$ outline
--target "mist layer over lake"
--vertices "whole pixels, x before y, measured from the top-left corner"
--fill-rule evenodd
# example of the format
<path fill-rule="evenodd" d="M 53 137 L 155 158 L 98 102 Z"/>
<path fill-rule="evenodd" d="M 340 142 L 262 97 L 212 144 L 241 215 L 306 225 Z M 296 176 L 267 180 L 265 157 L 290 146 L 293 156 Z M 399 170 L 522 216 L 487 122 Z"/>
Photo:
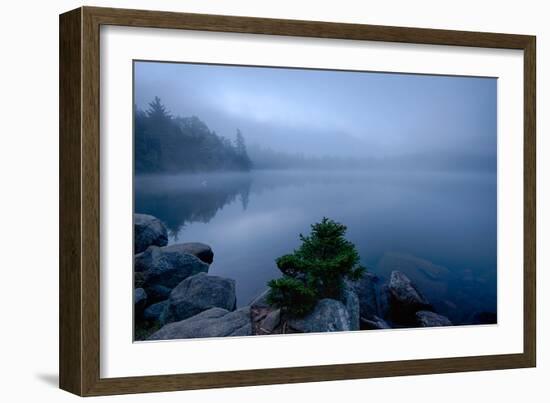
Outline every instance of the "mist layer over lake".
<path fill-rule="evenodd" d="M 299 247 L 299 233 L 308 234 L 311 225 L 326 216 L 348 226 L 347 238 L 355 244 L 365 267 L 386 279 L 393 269 L 406 272 L 439 311 L 446 315 L 456 324 L 466 323 L 473 313 L 483 311 L 496 312 L 496 176 L 494 172 L 391 172 L 385 171 L 253 170 L 248 172 L 168 175 L 139 175 L 135 177 L 135 212 L 154 215 L 166 224 L 170 232 L 170 242 L 202 242 L 211 246 L 215 255 L 209 273 L 235 279 L 237 287 L 237 304 L 241 307 L 265 289 L 268 281 L 281 275 L 275 264 L 276 258 Z"/>

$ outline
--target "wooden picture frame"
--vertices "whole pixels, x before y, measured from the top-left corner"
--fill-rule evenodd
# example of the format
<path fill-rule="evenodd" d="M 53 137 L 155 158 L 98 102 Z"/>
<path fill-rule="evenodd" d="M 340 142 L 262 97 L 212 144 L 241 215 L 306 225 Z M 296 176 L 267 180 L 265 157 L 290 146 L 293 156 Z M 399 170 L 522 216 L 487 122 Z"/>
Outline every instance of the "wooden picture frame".
<path fill-rule="evenodd" d="M 319 22 L 103 8 L 82 7 L 60 15 L 60 304 L 60 388 L 82 396 L 103 395 L 320 381 L 532 367 L 536 365 L 536 295 L 535 278 L 536 256 L 536 146 L 535 114 L 536 108 L 536 42 L 534 36 Z M 524 268 L 524 306 L 523 353 L 351 364 L 246 370 L 219 372 L 114 378 L 100 378 L 100 322 L 99 299 L 100 282 L 99 269 L 100 227 L 99 117 L 100 29 L 102 25 L 160 28 L 342 39 L 524 50 L 524 72 Z"/>

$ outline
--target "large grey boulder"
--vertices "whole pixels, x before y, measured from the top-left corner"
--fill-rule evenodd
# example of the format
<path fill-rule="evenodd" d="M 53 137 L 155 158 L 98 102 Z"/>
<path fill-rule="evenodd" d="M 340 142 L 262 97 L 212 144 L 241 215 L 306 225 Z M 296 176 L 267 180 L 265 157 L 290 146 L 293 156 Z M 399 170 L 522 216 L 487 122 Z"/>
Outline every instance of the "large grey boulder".
<path fill-rule="evenodd" d="M 260 330 L 266 333 L 272 333 L 279 325 L 281 321 L 281 311 L 279 308 L 268 313 L 262 321 L 260 325 Z"/>
<path fill-rule="evenodd" d="M 351 330 L 350 323 L 350 318 L 347 310 L 345 306 L 342 302 L 335 300 L 326 298 L 319 301 L 311 313 L 302 318 L 295 318 L 291 319 L 287 322 L 290 327 L 296 331 L 305 333 L 316 332 L 326 332 L 347 331 Z"/>
<path fill-rule="evenodd" d="M 430 327 L 449 326 L 453 325 L 451 321 L 446 317 L 430 311 L 419 311 L 415 313 L 418 325 L 422 327 Z"/>
<path fill-rule="evenodd" d="M 201 272 L 207 272 L 210 266 L 195 256 L 185 253 L 171 246 L 163 247 L 152 246 L 143 252 L 135 256 L 134 261 L 134 270 L 137 272 L 143 272 L 143 288 L 147 289 L 153 286 L 163 286 L 172 289 L 182 281 L 188 277 Z"/>
<path fill-rule="evenodd" d="M 403 324 L 407 324 L 415 321 L 414 315 L 417 311 L 424 310 L 432 310 L 431 306 L 429 302 L 417 288 L 415 287 L 407 276 L 401 272 L 397 271 L 392 271 L 388 286 L 388 290 L 390 294 L 391 304 L 391 311 L 392 319 Z"/>
<path fill-rule="evenodd" d="M 348 286 L 355 292 L 359 300 L 360 316 L 364 318 L 371 318 L 381 315 L 378 298 L 379 291 L 378 288 L 379 278 L 375 275 L 371 273 L 364 273 L 361 279 L 353 282 L 347 282 Z"/>
<path fill-rule="evenodd" d="M 148 300 L 148 304 L 153 304 L 157 302 L 163 301 L 168 299 L 172 289 L 161 285 L 154 284 L 148 286 L 147 290 Z"/>
<path fill-rule="evenodd" d="M 159 246 L 165 246 L 168 242 L 168 235 L 166 227 L 160 220 L 153 216 L 142 214 L 134 214 L 134 253 L 136 254 L 143 251 L 152 245 Z"/>
<path fill-rule="evenodd" d="M 221 308 L 212 308 L 187 319 L 180 321 L 167 324 L 149 337 L 149 340 L 160 340 L 215 337 L 238 336 L 246 336 L 252 334 L 252 326 L 250 316 L 250 307 L 245 307 L 232 312 Z"/>
<path fill-rule="evenodd" d="M 199 273 L 184 280 L 173 289 L 168 300 L 165 310 L 161 316 L 161 323 L 166 323 L 184 320 L 199 313 L 214 307 L 221 308 L 232 312 L 236 306 L 235 280 L 216 276 L 211 276 L 204 273 Z"/>
<path fill-rule="evenodd" d="M 166 307 L 168 301 L 164 301 L 158 302 L 151 305 L 146 308 L 143 313 L 143 318 L 150 321 L 159 321 L 161 315 L 164 311 Z"/>
<path fill-rule="evenodd" d="M 344 288 L 342 295 L 344 304 L 348 313 L 350 326 L 350 330 L 360 330 L 360 304 L 358 296 L 352 288 L 346 285 Z"/>
<path fill-rule="evenodd" d="M 175 244 L 170 246 L 169 248 L 193 255 L 197 257 L 204 262 L 208 264 L 212 263 L 214 258 L 214 254 L 210 246 L 203 243 L 193 242 L 189 243 Z"/>

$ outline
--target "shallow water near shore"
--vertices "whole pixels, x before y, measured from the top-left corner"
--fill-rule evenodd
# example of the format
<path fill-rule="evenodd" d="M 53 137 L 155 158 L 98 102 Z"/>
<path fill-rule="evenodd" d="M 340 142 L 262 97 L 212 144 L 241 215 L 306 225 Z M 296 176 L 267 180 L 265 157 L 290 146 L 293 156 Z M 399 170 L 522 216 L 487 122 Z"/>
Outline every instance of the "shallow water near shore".
<path fill-rule="evenodd" d="M 154 215 L 163 221 L 169 229 L 169 243 L 188 242 L 202 242 L 211 246 L 215 255 L 209 273 L 235 279 L 237 286 L 237 304 L 241 307 L 266 288 L 266 282 L 281 275 L 274 262 L 277 257 L 290 252 L 299 246 L 299 233 L 308 234 L 311 225 L 326 216 L 348 226 L 347 238 L 355 244 L 364 265 L 372 272 L 387 279 L 392 270 L 401 270 L 411 278 L 439 312 L 449 317 L 455 324 L 468 323 L 475 312 L 496 312 L 497 279 L 496 174 L 492 173 L 421 172 L 309 171 L 282 170 L 239 173 L 156 175 L 137 176 L 134 182 L 135 212 Z"/>

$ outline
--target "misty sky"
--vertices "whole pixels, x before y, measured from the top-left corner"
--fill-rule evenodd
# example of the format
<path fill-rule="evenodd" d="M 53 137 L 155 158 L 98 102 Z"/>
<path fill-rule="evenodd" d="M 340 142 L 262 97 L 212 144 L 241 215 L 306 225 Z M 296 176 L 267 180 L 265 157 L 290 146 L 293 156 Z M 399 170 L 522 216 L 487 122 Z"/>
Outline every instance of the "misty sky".
<path fill-rule="evenodd" d="M 497 79 L 490 78 L 459 77 L 293 69 L 144 62 L 135 62 L 135 104 L 144 110 L 155 95 L 159 97 L 173 115 L 188 116 L 196 115 L 220 135 L 233 138 L 238 127 L 242 131 L 249 145 L 256 144 L 286 152 L 301 152 L 307 155 L 325 155 L 359 157 L 432 156 L 462 158 L 472 157 L 491 160 L 496 159 L 496 107 Z"/>

